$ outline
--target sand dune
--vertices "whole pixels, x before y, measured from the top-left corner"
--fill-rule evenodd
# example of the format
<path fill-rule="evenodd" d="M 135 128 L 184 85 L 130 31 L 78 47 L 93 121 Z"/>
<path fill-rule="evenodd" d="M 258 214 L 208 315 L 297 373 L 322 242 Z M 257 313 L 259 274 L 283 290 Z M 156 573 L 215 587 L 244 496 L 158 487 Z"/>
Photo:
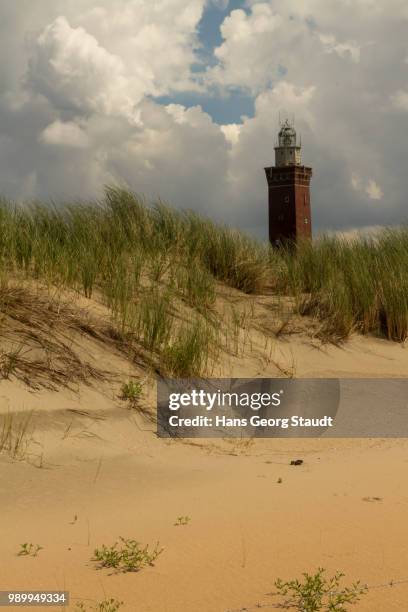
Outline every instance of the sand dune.
<path fill-rule="evenodd" d="M 118 407 L 117 412 L 93 410 L 91 417 L 78 417 L 67 436 L 62 422 L 69 423 L 70 414 L 58 414 L 59 424 L 36 432 L 46 456 L 41 470 L 25 462 L 1 461 L 3 536 L 1 562 L 2 583 L 9 589 L 68 589 L 73 601 L 114 597 L 125 602 L 124 610 L 157 611 L 227 611 L 270 601 L 269 593 L 276 577 L 290 578 L 322 566 L 333 572 L 341 568 L 350 582 L 358 578 L 373 585 L 407 578 L 406 521 L 408 495 L 403 474 L 407 461 L 408 442 L 401 440 L 302 440 L 236 441 L 213 443 L 166 442 L 155 438 L 142 419 Z M 112 575 L 111 570 L 97 570 L 90 560 L 95 547 L 113 543 L 120 535 L 153 544 L 158 540 L 166 548 L 153 567 L 134 573 Z M 408 597 L 408 584 L 372 590 L 360 603 L 357 610 L 402 610 Z M 20 543 L 28 541 L 45 547 L 36 558 L 16 557 Z M 177 516 L 188 516 L 192 520 L 185 526 L 174 526 Z M 299 467 L 289 466 L 290 460 L 301 456 L 305 463 Z M 86 400 L 80 406 L 89 410 Z"/>
<path fill-rule="evenodd" d="M 76 334 L 75 345 L 80 357 L 115 374 L 112 380 L 55 391 L 43 390 L 34 392 L 13 377 L 0 383 L 0 410 L 3 415 L 14 414 L 17 420 L 31 412 L 30 430 L 32 438 L 19 461 L 4 453 L 0 454 L 2 538 L 0 565 L 3 589 L 62 589 L 71 591 L 71 610 L 79 600 L 88 605 L 112 597 L 124 602 L 122 610 L 144 612 L 221 612 L 256 609 L 257 604 L 277 603 L 268 593 L 273 591 L 276 577 L 293 578 L 322 566 L 329 572 L 344 571 L 347 583 L 359 579 L 373 586 L 408 579 L 407 523 L 408 493 L 405 471 L 408 466 L 408 440 L 352 439 L 168 441 L 156 438 L 151 420 L 119 399 L 120 382 L 132 376 L 142 377 L 145 385 L 141 406 L 148 414 L 154 411 L 154 378 L 99 342 Z M 299 377 L 408 377 L 408 354 L 403 345 L 355 335 L 343 346 L 323 345 L 303 331 L 267 341 L 264 333 L 254 328 L 239 354 L 227 354 L 213 374 L 253 377 L 291 375 Z M 107 569 L 97 569 L 91 559 L 95 547 L 113 544 L 120 535 L 154 545 L 158 540 L 165 549 L 153 566 L 136 573 L 115 573 Z M 408 581 L 398 585 L 373 587 L 354 609 L 368 612 L 404 610 L 408 599 Z M 43 546 L 37 557 L 20 557 L 16 554 L 24 541 Z M 189 516 L 188 525 L 174 526 L 178 516 Z M 290 460 L 300 458 L 305 462 L 300 466 L 290 466 Z"/>

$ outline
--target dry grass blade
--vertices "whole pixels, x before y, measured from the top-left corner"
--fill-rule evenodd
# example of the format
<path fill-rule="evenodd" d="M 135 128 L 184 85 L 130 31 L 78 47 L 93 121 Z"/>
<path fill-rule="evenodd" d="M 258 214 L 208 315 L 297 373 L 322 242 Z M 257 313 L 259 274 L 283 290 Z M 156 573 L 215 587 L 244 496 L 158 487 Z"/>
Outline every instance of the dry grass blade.
<path fill-rule="evenodd" d="M 0 417 L 0 453 L 5 453 L 13 459 L 20 460 L 25 458 L 27 454 L 28 446 L 31 440 L 31 435 L 29 429 L 32 418 L 32 414 L 24 415 L 19 419 L 11 413 L 8 413 Z"/>
<path fill-rule="evenodd" d="M 83 332 L 85 328 L 89 333 L 91 326 L 80 319 L 81 313 L 66 304 L 49 300 L 46 295 L 32 292 L 22 287 L 3 287 L 0 294 L 0 311 L 3 316 L 0 328 L 2 347 L 0 351 L 0 375 L 5 379 L 15 377 L 33 389 L 46 388 L 54 390 L 61 386 L 68 387 L 74 383 L 87 383 L 92 380 L 99 381 L 109 378 L 109 373 L 82 361 L 78 356 L 69 337 L 74 331 Z M 97 337 L 101 335 L 97 330 L 93 330 L 92 336 Z"/>

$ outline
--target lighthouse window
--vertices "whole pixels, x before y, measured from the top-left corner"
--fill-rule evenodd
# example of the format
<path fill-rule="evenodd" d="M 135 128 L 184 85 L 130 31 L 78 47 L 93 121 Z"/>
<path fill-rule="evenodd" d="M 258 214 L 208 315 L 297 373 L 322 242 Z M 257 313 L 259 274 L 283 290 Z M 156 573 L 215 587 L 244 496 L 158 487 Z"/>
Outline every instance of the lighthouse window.
<path fill-rule="evenodd" d="M 308 224 L 308 220 L 306 217 L 304 220 L 305 225 L 306 224 Z"/>

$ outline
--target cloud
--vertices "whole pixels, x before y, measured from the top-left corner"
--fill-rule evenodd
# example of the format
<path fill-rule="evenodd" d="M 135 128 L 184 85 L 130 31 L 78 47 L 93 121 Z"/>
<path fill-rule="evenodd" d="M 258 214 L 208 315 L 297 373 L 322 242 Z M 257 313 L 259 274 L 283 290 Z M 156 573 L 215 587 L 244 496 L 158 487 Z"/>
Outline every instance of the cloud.
<path fill-rule="evenodd" d="M 380 200 L 382 199 L 384 194 L 383 193 L 380 186 L 372 179 L 370 179 L 367 185 L 365 190 L 370 199 L 376 200 Z"/>
<path fill-rule="evenodd" d="M 276 0 L 272 2 L 249 2 L 252 10 L 246 11 L 240 9 L 232 11 L 221 26 L 222 44 L 214 50 L 218 61 L 217 65 L 208 70 L 207 78 L 209 83 L 223 87 L 242 87 L 256 93 L 278 80 L 282 69 L 298 72 L 299 66 L 310 57 L 318 58 L 323 53 L 332 53 L 344 61 L 359 63 L 362 46 L 371 44 L 371 40 L 358 41 L 346 38 L 342 26 L 342 22 L 338 23 L 339 10 L 328 9 L 321 0 L 307 0 L 301 3 L 290 0 Z M 314 14 L 322 23 L 312 28 Z"/>
<path fill-rule="evenodd" d="M 81 27 L 73 28 L 65 17 L 59 17 L 47 26 L 35 42 L 33 53 L 29 63 L 27 81 L 32 90 L 43 95 L 57 107 L 71 109 L 75 113 L 84 114 L 95 112 L 103 114 L 124 116 L 132 123 L 136 125 L 141 121 L 136 106 L 143 96 L 140 84 L 129 78 L 122 60 L 117 56 L 110 53 L 100 45 L 96 39 Z"/>
<path fill-rule="evenodd" d="M 351 185 L 355 190 L 365 194 L 372 200 L 380 200 L 383 198 L 384 194 L 379 184 L 375 180 L 371 178 L 365 181 L 356 173 L 352 173 L 351 180 Z"/>
<path fill-rule="evenodd" d="M 221 125 L 220 128 L 225 137 L 227 142 L 232 145 L 236 145 L 238 143 L 242 125 L 236 124 L 227 124 L 225 125 Z"/>
<path fill-rule="evenodd" d="M 197 52 L 200 46 L 197 34 L 197 29 L 206 4 L 206 0 L 153 0 L 149 3 L 138 0 L 100 0 L 95 8 L 94 1 L 88 10 L 81 10 L 85 0 L 75 0 L 72 5 L 72 19 L 78 22 L 108 50 L 122 59 L 127 68 L 129 75 L 138 82 L 144 95 L 163 96 L 173 91 L 196 90 L 200 89 L 196 79 L 192 77 L 191 67 L 198 59 Z"/>
<path fill-rule="evenodd" d="M 338 54 L 341 58 L 345 58 L 350 57 L 351 60 L 356 63 L 360 61 L 360 47 L 355 43 L 351 41 L 347 41 L 340 44 L 333 35 L 329 34 L 320 34 L 319 38 L 326 52 L 330 53 L 334 52 Z"/>
<path fill-rule="evenodd" d="M 170 104 L 165 107 L 168 113 L 174 120 L 177 124 L 182 124 L 187 122 L 186 113 L 186 109 L 187 108 L 182 105 L 178 104 Z"/>
<path fill-rule="evenodd" d="M 400 109 L 406 111 L 408 111 L 408 91 L 406 90 L 400 90 L 391 96 L 391 100 L 392 104 L 395 108 Z"/>
<path fill-rule="evenodd" d="M 294 115 L 297 121 L 303 120 L 310 126 L 314 123 L 315 119 L 312 110 L 312 102 L 316 92 L 316 85 L 311 85 L 304 87 L 298 87 L 293 83 L 286 81 L 280 81 L 274 87 L 263 92 L 258 95 L 255 102 L 256 114 L 266 117 L 270 110 L 274 109 L 275 115 L 282 111 L 283 114 Z"/>
<path fill-rule="evenodd" d="M 67 122 L 65 123 L 58 120 L 46 127 L 40 135 L 40 141 L 47 144 L 66 147 L 81 148 L 86 148 L 89 144 L 89 140 L 86 133 L 85 133 L 80 126 L 73 122 Z"/>
<path fill-rule="evenodd" d="M 357 228 L 346 229 L 342 231 L 329 231 L 324 233 L 330 236 L 334 236 L 347 241 L 352 242 L 358 241 L 362 239 L 374 239 L 381 234 L 384 228 L 378 224 L 374 226 L 365 226 Z"/>
<path fill-rule="evenodd" d="M 214 54 L 218 61 L 217 65 L 207 71 L 207 83 L 227 87 L 231 86 L 244 88 L 254 92 L 270 83 L 271 78 L 277 74 L 278 68 L 275 55 L 270 55 L 270 41 L 275 39 L 274 33 L 281 26 L 283 21 L 280 15 L 275 13 L 271 6 L 264 4 L 254 6 L 250 16 L 242 9 L 233 10 L 225 19 L 221 27 L 221 32 L 224 42 L 214 50 Z"/>
<path fill-rule="evenodd" d="M 304 164 L 312 166 L 312 212 L 315 231 L 400 223 L 406 216 L 407 179 L 403 133 L 408 127 L 406 26 L 408 14 L 403 0 L 380 3 L 373 0 L 340 0 L 336 4 L 321 0 L 248 0 L 243 9 L 228 12 L 221 24 L 222 40 L 207 65 L 200 64 L 199 22 L 209 3 L 205 0 L 108 0 L 53 0 L 8 2 L 0 0 L 0 185 L 0 192 L 15 198 L 98 198 L 105 183 L 118 182 L 150 197 L 161 197 L 180 207 L 191 208 L 265 237 L 267 225 L 267 186 L 263 168 L 273 164 L 279 111 L 295 116 L 296 127 L 302 138 Z M 237 122 L 235 114 L 218 125 L 205 109 L 234 106 L 235 94 L 250 96 L 255 112 Z"/>

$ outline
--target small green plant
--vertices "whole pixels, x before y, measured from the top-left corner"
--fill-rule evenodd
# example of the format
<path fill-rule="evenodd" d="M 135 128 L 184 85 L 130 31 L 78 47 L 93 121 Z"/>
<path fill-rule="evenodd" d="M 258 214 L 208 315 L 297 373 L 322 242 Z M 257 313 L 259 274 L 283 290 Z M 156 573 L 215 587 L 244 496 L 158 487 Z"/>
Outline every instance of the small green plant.
<path fill-rule="evenodd" d="M 122 607 L 124 602 L 119 601 L 115 599 L 111 598 L 112 599 L 107 600 L 97 603 L 90 608 L 86 606 L 83 602 L 77 602 L 75 609 L 79 612 L 117 612 L 121 606 Z"/>
<path fill-rule="evenodd" d="M 323 568 L 319 568 L 313 576 L 303 572 L 304 581 L 300 581 L 297 579 L 285 582 L 280 579 L 276 580 L 275 585 L 278 591 L 276 594 L 284 599 L 279 608 L 296 610 L 300 612 L 347 612 L 350 605 L 354 605 L 360 600 L 360 596 L 367 592 L 367 587 L 358 581 L 354 583 L 351 587 L 346 587 L 340 588 L 340 583 L 344 574 L 336 572 L 334 576 L 330 578 L 325 577 Z"/>
<path fill-rule="evenodd" d="M 30 556 L 34 557 L 38 556 L 39 551 L 43 549 L 43 547 L 37 544 L 35 545 L 31 543 L 24 543 L 20 545 L 21 547 L 18 553 L 17 552 L 18 556 Z"/>
<path fill-rule="evenodd" d="M 190 522 L 191 518 L 188 516 L 179 516 L 174 524 L 174 526 L 181 526 L 186 525 Z"/>
<path fill-rule="evenodd" d="M 133 380 L 128 381 L 130 382 L 122 384 L 121 395 L 121 399 L 129 401 L 133 405 L 137 404 L 138 401 L 142 392 L 142 386 L 140 382 Z"/>
<path fill-rule="evenodd" d="M 119 537 L 120 542 L 116 542 L 113 546 L 108 547 L 104 545 L 99 549 L 95 549 L 92 560 L 99 562 L 101 567 L 112 567 L 123 572 L 135 572 L 149 565 L 154 565 L 154 562 L 163 551 L 158 542 L 153 550 L 149 551 L 148 544 L 144 547 L 139 543 L 132 539 L 127 539 Z"/>

